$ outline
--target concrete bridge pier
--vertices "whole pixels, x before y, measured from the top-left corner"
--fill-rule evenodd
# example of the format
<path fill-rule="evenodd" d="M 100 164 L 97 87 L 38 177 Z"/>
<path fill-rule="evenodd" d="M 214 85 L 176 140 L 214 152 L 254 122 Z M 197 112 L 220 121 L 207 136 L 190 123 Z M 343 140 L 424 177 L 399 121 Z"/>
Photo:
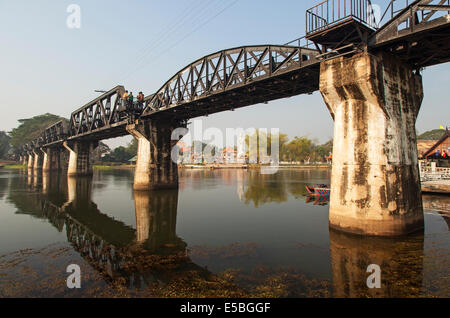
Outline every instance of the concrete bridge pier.
<path fill-rule="evenodd" d="M 169 188 L 178 188 L 178 170 L 177 163 L 172 161 L 171 154 L 172 147 L 176 145 L 177 140 L 171 141 L 171 135 L 173 130 L 182 125 L 159 119 L 144 121 L 140 120 L 133 124 L 127 125 L 127 131 L 137 139 L 138 143 L 138 149 L 136 166 L 135 170 L 134 185 L 134 190 L 151 190 Z"/>
<path fill-rule="evenodd" d="M 33 150 L 34 156 L 33 170 L 35 171 L 42 170 L 43 159 L 43 155 L 40 149 L 36 149 L 38 150 Z"/>
<path fill-rule="evenodd" d="M 43 161 L 42 168 L 43 172 L 47 172 L 51 170 L 50 155 L 50 148 L 44 149 L 42 148 L 40 149 L 43 155 Z"/>
<path fill-rule="evenodd" d="M 98 141 L 78 141 L 74 142 L 64 142 L 63 145 L 69 152 L 68 176 L 88 176 L 93 174 L 92 166 L 90 162 L 90 154 L 98 145 Z"/>
<path fill-rule="evenodd" d="M 30 170 L 32 170 L 34 165 L 34 153 L 32 152 L 28 152 L 27 167 Z"/>
<path fill-rule="evenodd" d="M 424 223 L 418 163 L 415 124 L 423 97 L 422 82 L 421 76 L 391 55 L 383 53 L 376 56 L 366 53 L 349 57 L 342 57 L 322 62 L 320 74 L 320 91 L 334 120 L 334 135 L 329 218 L 330 227 L 352 233 L 379 236 L 394 236 L 406 234 L 423 229 Z"/>
<path fill-rule="evenodd" d="M 43 154 L 43 170 L 44 172 L 53 171 L 57 171 L 62 169 L 61 160 L 60 156 L 62 152 L 58 149 L 54 148 L 44 148 L 46 149 L 41 149 Z"/>

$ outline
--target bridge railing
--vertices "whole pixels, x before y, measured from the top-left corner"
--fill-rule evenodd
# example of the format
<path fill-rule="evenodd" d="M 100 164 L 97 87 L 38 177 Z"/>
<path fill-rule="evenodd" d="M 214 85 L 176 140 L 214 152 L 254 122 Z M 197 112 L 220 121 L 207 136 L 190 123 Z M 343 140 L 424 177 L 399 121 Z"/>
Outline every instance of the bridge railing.
<path fill-rule="evenodd" d="M 306 11 L 306 34 L 308 35 L 317 32 L 344 21 L 348 19 L 353 19 L 371 28 L 376 28 L 377 26 L 373 9 L 372 4 L 370 0 L 326 0 L 311 8 Z"/>
<path fill-rule="evenodd" d="M 420 170 L 421 181 L 425 181 L 446 180 L 450 180 L 450 168 L 445 168 L 437 167 L 433 169 L 432 169 L 428 167 L 425 167 L 420 169 Z"/>
<path fill-rule="evenodd" d="M 302 36 L 304 37 L 301 37 L 291 41 L 284 44 L 286 46 L 295 46 L 305 48 L 315 49 L 316 48 L 314 42 L 311 41 L 306 38 L 306 36 Z"/>

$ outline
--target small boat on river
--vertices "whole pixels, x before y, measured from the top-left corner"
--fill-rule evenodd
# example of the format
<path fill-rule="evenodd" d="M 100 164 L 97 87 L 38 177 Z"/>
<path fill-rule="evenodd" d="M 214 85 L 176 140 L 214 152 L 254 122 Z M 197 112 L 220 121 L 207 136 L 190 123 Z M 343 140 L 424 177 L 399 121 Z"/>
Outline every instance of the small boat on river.
<path fill-rule="evenodd" d="M 308 191 L 308 195 L 315 196 L 325 197 L 330 195 L 330 187 L 329 189 L 327 185 L 320 185 L 316 187 L 309 186 L 305 186 L 307 191 Z"/>

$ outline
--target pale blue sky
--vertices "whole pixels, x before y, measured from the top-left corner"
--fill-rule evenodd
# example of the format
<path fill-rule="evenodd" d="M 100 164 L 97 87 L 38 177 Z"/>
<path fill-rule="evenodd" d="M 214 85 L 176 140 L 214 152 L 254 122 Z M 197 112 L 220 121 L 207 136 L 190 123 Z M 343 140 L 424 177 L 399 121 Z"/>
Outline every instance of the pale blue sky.
<path fill-rule="evenodd" d="M 147 95 L 156 91 L 174 74 L 189 63 L 203 56 L 219 50 L 243 45 L 280 44 L 304 35 L 305 10 L 316 4 L 319 0 L 174 0 L 170 1 L 62 0 L 0 0 L 0 110 L 0 130 L 10 130 L 18 125 L 17 120 L 48 112 L 67 117 L 74 110 L 97 96 L 96 89 L 109 89 L 119 84 L 134 92 L 142 91 Z M 292 137 L 306 135 L 325 141 L 333 136 L 333 122 L 318 92 L 311 95 L 304 95 L 252 106 L 232 112 L 224 112 L 204 118 L 203 126 L 220 128 L 233 127 L 278 128 Z M 427 68 L 424 72 L 425 97 L 417 124 L 419 132 L 450 124 L 450 91 L 448 87 L 450 64 Z M 66 26 L 67 8 L 70 3 L 78 4 L 81 8 L 81 29 L 70 29 Z M 127 143 L 132 137 L 107 142 L 112 146 Z M 388 0 L 373 1 L 383 5 Z"/>

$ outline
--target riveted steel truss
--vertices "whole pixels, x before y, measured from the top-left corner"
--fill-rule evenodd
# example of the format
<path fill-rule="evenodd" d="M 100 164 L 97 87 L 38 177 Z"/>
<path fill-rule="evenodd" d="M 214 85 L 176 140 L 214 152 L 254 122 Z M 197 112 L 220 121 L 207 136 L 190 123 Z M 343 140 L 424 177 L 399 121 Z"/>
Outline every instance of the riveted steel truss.
<path fill-rule="evenodd" d="M 315 57 L 318 53 L 315 49 L 289 46 L 245 46 L 215 53 L 198 60 L 184 68 L 176 74 L 159 89 L 156 94 L 147 98 L 142 116 L 147 116 L 157 112 L 192 103 L 200 103 L 204 100 L 214 101 L 214 96 L 246 87 L 251 88 L 253 84 L 260 83 L 260 89 L 264 89 L 264 82 L 280 78 L 285 74 L 302 68 L 318 62 Z M 230 108 L 239 107 L 240 100 L 236 98 L 234 105 L 230 105 Z M 277 98 L 281 90 L 273 93 Z M 182 116 L 190 117 L 189 111 Z M 269 95 L 265 100 L 271 100 Z"/>
<path fill-rule="evenodd" d="M 102 129 L 109 128 L 114 125 L 119 123 L 125 119 L 120 116 L 121 98 L 125 91 L 124 86 L 117 86 L 104 94 L 78 109 L 71 114 L 69 125 L 69 133 L 70 137 L 80 136 L 81 135 L 90 134 Z"/>
<path fill-rule="evenodd" d="M 61 120 L 52 125 L 45 129 L 43 136 L 43 143 L 46 145 L 61 142 L 68 136 L 68 128 L 66 122 L 63 120 Z"/>
<path fill-rule="evenodd" d="M 417 68 L 448 62 L 450 59 L 450 0 L 418 0 L 413 2 L 408 6 L 401 10 L 394 10 L 394 6 L 395 2 L 391 1 L 386 12 L 390 12 L 394 14 L 391 19 L 372 35 L 369 41 L 369 45 L 373 48 L 388 51 L 394 54 L 407 63 Z"/>

